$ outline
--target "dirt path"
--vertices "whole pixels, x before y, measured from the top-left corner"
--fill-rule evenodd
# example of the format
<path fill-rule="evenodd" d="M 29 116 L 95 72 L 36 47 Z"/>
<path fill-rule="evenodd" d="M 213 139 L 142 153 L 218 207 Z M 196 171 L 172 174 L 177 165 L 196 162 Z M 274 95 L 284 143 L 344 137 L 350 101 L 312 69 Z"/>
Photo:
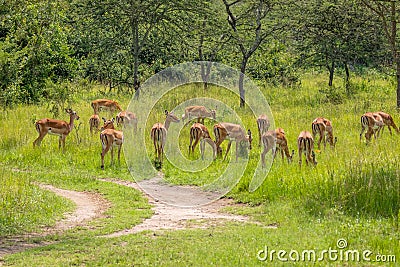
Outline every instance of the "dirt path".
<path fill-rule="evenodd" d="M 51 191 L 60 196 L 69 199 L 75 203 L 76 209 L 71 213 L 65 215 L 65 218 L 57 222 L 55 226 L 45 228 L 41 233 L 31 233 L 24 235 L 7 238 L 0 240 L 0 258 L 5 255 L 19 252 L 29 248 L 47 245 L 47 243 L 35 243 L 31 241 L 32 238 L 43 237 L 51 234 L 55 234 L 79 226 L 83 226 L 90 220 L 101 217 L 103 213 L 107 210 L 110 205 L 111 204 L 98 194 L 86 192 L 80 192 L 67 190 L 56 188 L 50 185 L 40 185 L 41 188 Z"/>
<path fill-rule="evenodd" d="M 233 205 L 233 201 L 226 199 L 219 199 L 219 195 L 215 193 L 201 191 L 199 188 L 187 186 L 174 186 L 164 183 L 159 176 L 150 180 L 146 180 L 138 183 L 113 179 L 102 179 L 102 181 L 110 182 L 140 190 L 145 192 L 150 204 L 153 204 L 154 215 L 140 224 L 130 229 L 126 229 L 106 236 L 104 237 L 116 237 L 135 233 L 146 230 L 156 231 L 157 230 L 170 229 L 174 230 L 192 228 L 206 228 L 211 226 L 223 224 L 227 221 L 233 221 L 244 222 L 249 221 L 247 217 L 222 213 L 220 212 L 221 208 Z M 58 233 L 79 226 L 83 226 L 90 220 L 100 217 L 107 210 L 110 205 L 104 198 L 97 194 L 85 192 L 79 192 L 60 189 L 49 185 L 41 185 L 42 188 L 52 191 L 58 195 L 69 199 L 76 204 L 76 209 L 73 213 L 67 214 L 65 218 L 57 223 L 54 227 L 45 228 L 41 233 L 31 233 L 26 235 L 9 238 L 4 240 L 0 240 L 0 267 L 2 256 L 19 252 L 30 248 L 48 245 L 50 243 L 38 243 L 31 240 L 36 237 L 43 237 L 48 235 Z"/>
<path fill-rule="evenodd" d="M 169 229 L 173 230 L 191 228 L 206 228 L 211 226 L 225 223 L 227 220 L 232 221 L 247 222 L 248 218 L 243 216 L 233 215 L 219 212 L 222 208 L 233 205 L 233 201 L 226 199 L 218 199 L 218 194 L 209 192 L 205 192 L 195 187 L 183 186 L 172 186 L 164 183 L 159 176 L 150 180 L 142 181 L 138 183 L 113 179 L 104 179 L 103 181 L 111 182 L 144 191 L 149 201 L 153 206 L 154 214 L 151 218 L 147 219 L 141 224 L 129 229 L 110 234 L 104 237 L 115 237 L 135 233 L 146 230 L 157 231 L 155 230 Z"/>

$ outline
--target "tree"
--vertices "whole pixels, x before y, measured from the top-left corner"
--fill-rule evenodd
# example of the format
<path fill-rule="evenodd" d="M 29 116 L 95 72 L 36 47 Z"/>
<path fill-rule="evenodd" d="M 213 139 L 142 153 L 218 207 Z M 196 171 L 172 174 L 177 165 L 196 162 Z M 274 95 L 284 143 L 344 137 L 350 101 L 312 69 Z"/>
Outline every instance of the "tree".
<path fill-rule="evenodd" d="M 90 16 L 90 19 L 84 18 L 84 24 L 79 28 L 86 32 L 85 37 L 92 40 L 88 41 L 94 44 L 94 54 L 88 54 L 95 63 L 99 57 L 103 58 L 101 64 L 96 64 L 95 69 L 99 66 L 107 62 L 109 76 L 107 78 L 111 84 L 113 77 L 117 76 L 117 84 L 122 82 L 133 85 L 137 94 L 140 84 L 140 65 L 147 60 L 145 56 L 151 56 L 151 46 L 170 45 L 164 41 L 169 38 L 168 34 L 172 34 L 171 29 L 179 30 L 183 28 L 184 22 L 183 18 L 188 17 L 191 12 L 197 12 L 202 9 L 203 4 L 199 1 L 159 0 L 148 0 L 144 1 L 130 0 L 108 0 L 92 1 L 82 0 L 77 7 L 81 12 L 80 17 Z M 158 46 L 153 51 L 159 50 Z M 176 31 L 174 35 L 180 35 Z M 150 55 L 146 53 L 150 51 Z"/>
<path fill-rule="evenodd" d="M 1 93 L 0 97 L 4 105 L 12 104 L 10 102 L 31 102 L 36 103 L 43 97 L 47 96 L 44 89 L 48 80 L 58 83 L 70 80 L 75 77 L 78 66 L 78 62 L 72 57 L 73 52 L 72 48 L 68 43 L 69 34 L 71 29 L 66 22 L 66 14 L 69 7 L 66 1 L 58 0 L 50 3 L 47 1 L 11 1 L 0 8 L 0 68 L 2 71 L 0 82 Z"/>
<path fill-rule="evenodd" d="M 335 69 L 341 65 L 345 70 L 346 80 L 346 86 L 349 86 L 349 64 L 358 64 L 369 61 L 372 56 L 376 57 L 376 51 L 380 48 L 381 38 L 373 21 L 371 14 L 358 5 L 357 1 L 335 0 L 322 1 L 320 0 L 312 1 L 300 1 L 295 4 L 293 12 L 295 14 L 295 30 L 296 42 L 304 64 L 305 60 L 311 60 L 313 64 L 324 66 L 329 72 L 329 80 L 328 85 L 332 87 Z"/>
<path fill-rule="evenodd" d="M 274 0 L 257 0 L 247 1 L 237 0 L 230 3 L 226 0 L 222 0 L 225 6 L 225 9 L 228 16 L 228 22 L 230 26 L 232 39 L 239 50 L 241 54 L 240 70 L 241 74 L 239 78 L 240 107 L 244 107 L 245 103 L 245 91 L 243 87 L 244 75 L 246 72 L 247 65 L 250 58 L 263 42 L 273 34 L 276 29 L 271 21 L 274 19 L 272 15 L 269 21 L 267 15 L 271 14 L 275 5 Z M 269 23 L 268 27 L 265 26 Z"/>
<path fill-rule="evenodd" d="M 397 26 L 399 22 L 400 10 L 400 3 L 397 1 L 385 1 L 373 0 L 375 1 L 367 0 L 362 0 L 363 4 L 376 13 L 379 18 L 389 46 L 391 51 L 393 63 L 395 64 L 396 71 L 397 85 L 397 91 L 396 89 L 397 97 L 397 108 L 400 108 L 400 56 Z"/>

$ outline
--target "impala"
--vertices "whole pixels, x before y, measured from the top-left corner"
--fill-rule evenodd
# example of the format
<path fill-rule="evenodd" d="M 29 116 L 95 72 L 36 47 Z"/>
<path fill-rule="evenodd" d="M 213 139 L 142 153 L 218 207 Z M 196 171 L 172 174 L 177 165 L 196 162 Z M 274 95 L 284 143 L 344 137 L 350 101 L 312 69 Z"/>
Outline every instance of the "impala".
<path fill-rule="evenodd" d="M 394 121 L 391 115 L 387 113 L 380 111 L 375 113 L 379 114 L 382 117 L 384 125 L 387 126 L 390 133 L 392 135 L 391 127 L 392 127 L 397 131 L 395 132 L 400 133 L 400 131 L 399 129 L 394 122 Z M 383 133 L 383 129 L 385 128 L 382 128 L 382 135 Z"/>
<path fill-rule="evenodd" d="M 205 142 L 206 142 L 212 147 L 213 151 L 213 159 L 217 158 L 216 157 L 217 152 L 217 148 L 215 143 L 211 138 L 208 130 L 203 124 L 199 123 L 195 123 L 191 126 L 190 131 L 190 136 L 189 153 L 190 155 L 190 152 L 194 152 L 194 150 L 199 141 L 200 141 L 200 146 L 201 158 L 204 159 Z M 192 146 L 193 139 L 194 141 L 193 145 Z"/>
<path fill-rule="evenodd" d="M 326 147 L 326 142 L 328 142 L 329 143 L 331 147 L 336 147 L 335 146 L 337 142 L 337 137 L 334 137 L 333 133 L 333 129 L 331 121 L 325 118 L 319 117 L 312 122 L 312 134 L 314 139 L 315 139 L 317 134 L 319 134 L 318 147 L 319 150 L 320 148 L 321 141 L 323 141 L 324 147 L 325 149 Z"/>
<path fill-rule="evenodd" d="M 213 110 L 209 111 L 203 106 L 189 106 L 185 108 L 185 112 L 182 116 L 182 121 L 184 124 L 184 121 L 187 117 L 189 121 L 190 121 L 192 117 L 196 117 L 198 118 L 198 122 L 200 122 L 204 124 L 204 118 L 211 118 L 215 120 L 216 120 L 216 110 Z"/>
<path fill-rule="evenodd" d="M 100 110 L 108 110 L 111 116 L 116 110 L 122 111 L 122 109 L 116 101 L 105 99 L 98 99 L 93 101 L 92 101 L 91 105 L 94 111 L 94 114 L 98 114 Z"/>
<path fill-rule="evenodd" d="M 93 133 L 93 131 L 96 130 L 98 131 L 99 130 L 100 120 L 99 116 L 97 114 L 93 114 L 90 118 L 89 120 L 90 132 L 92 135 Z"/>
<path fill-rule="evenodd" d="M 257 122 L 259 137 L 259 146 L 261 146 L 261 136 L 266 132 L 267 132 L 270 126 L 270 122 L 268 117 L 264 113 L 257 118 Z"/>
<path fill-rule="evenodd" d="M 225 160 L 230 149 L 232 141 L 236 141 L 236 163 L 238 158 L 238 150 L 239 142 L 245 141 L 251 151 L 252 147 L 252 134 L 250 130 L 247 131 L 247 136 L 244 130 L 240 125 L 231 123 L 219 123 L 215 124 L 213 129 L 216 140 L 217 151 L 222 152 L 222 150 L 220 147 L 221 143 L 225 140 L 229 140 L 227 150 L 223 160 Z"/>
<path fill-rule="evenodd" d="M 116 117 L 116 121 L 118 126 L 121 125 L 125 128 L 131 125 L 136 133 L 137 129 L 138 120 L 135 114 L 129 111 L 121 111 Z"/>
<path fill-rule="evenodd" d="M 314 165 L 317 165 L 317 162 L 315 158 L 315 152 L 313 151 L 314 147 L 314 141 L 312 136 L 310 132 L 306 131 L 302 131 L 299 135 L 297 140 L 298 144 L 299 162 L 300 167 L 302 164 L 302 154 L 305 154 L 306 158 L 306 162 L 307 166 L 311 161 Z"/>
<path fill-rule="evenodd" d="M 102 128 L 101 127 L 100 139 L 102 144 L 101 161 L 101 169 L 104 169 L 104 158 L 106 153 L 110 150 L 111 150 L 111 164 L 114 164 L 113 163 L 114 157 L 113 159 L 114 146 L 118 146 L 118 162 L 120 162 L 120 155 L 121 149 L 123 142 L 123 133 L 122 131 L 118 131 L 114 129 L 114 118 L 111 120 L 107 120 L 103 117 L 104 124 Z"/>
<path fill-rule="evenodd" d="M 360 135 L 360 140 L 361 142 L 363 132 L 367 129 L 367 131 L 365 135 L 366 140 L 369 141 L 373 133 L 375 140 L 377 136 L 375 132 L 379 132 L 379 131 L 384 125 L 382 117 L 377 113 L 367 112 L 361 116 L 361 127 L 362 127 Z"/>
<path fill-rule="evenodd" d="M 285 154 L 289 163 L 291 162 L 294 154 L 294 150 L 292 150 L 292 154 L 289 153 L 288 144 L 287 146 L 287 141 L 284 130 L 282 128 L 278 128 L 274 131 L 268 131 L 263 134 L 261 138 L 262 143 L 264 148 L 263 152 L 261 153 L 262 165 L 263 169 L 265 166 L 265 156 L 268 152 L 268 151 L 272 149 L 273 158 L 275 159 L 277 150 L 280 150 L 282 157 L 283 160 Z"/>
<path fill-rule="evenodd" d="M 64 110 L 70 115 L 70 119 L 69 124 L 65 121 L 46 118 L 40 120 L 35 123 L 35 127 L 39 135 L 37 139 L 33 142 L 33 146 L 40 146 L 42 140 L 47 134 L 58 135 L 59 137 L 59 148 L 63 147 L 64 150 L 65 144 L 65 140 L 74 127 L 74 119 L 79 120 L 79 117 L 76 112 L 71 109 Z"/>
<path fill-rule="evenodd" d="M 172 113 L 174 112 L 169 112 L 165 110 L 166 119 L 164 124 L 162 123 L 155 123 L 152 128 L 151 131 L 151 138 L 153 142 L 155 150 L 156 158 L 159 162 L 162 162 L 163 154 L 166 141 L 167 133 L 170 123 L 173 122 L 178 123 L 180 120 Z"/>

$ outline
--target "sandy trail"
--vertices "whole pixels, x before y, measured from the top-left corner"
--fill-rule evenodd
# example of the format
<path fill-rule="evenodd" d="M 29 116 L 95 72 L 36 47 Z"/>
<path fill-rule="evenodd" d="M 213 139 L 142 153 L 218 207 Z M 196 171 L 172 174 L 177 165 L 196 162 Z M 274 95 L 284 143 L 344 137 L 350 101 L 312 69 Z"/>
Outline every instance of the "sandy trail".
<path fill-rule="evenodd" d="M 206 228 L 215 225 L 222 224 L 227 221 L 247 222 L 248 218 L 243 216 L 221 213 L 220 209 L 228 206 L 235 205 L 230 199 L 219 199 L 219 194 L 215 193 L 202 191 L 196 187 L 184 186 L 175 186 L 169 185 L 163 182 L 162 178 L 157 177 L 152 179 L 139 182 L 138 183 L 113 179 L 105 179 L 102 181 L 107 181 L 144 191 L 149 201 L 153 206 L 154 214 L 152 217 L 145 220 L 140 224 L 130 229 L 126 229 L 106 236 L 107 237 L 115 237 L 135 233 L 146 230 L 155 231 L 157 230 L 170 229 L 174 230 L 192 228 Z"/>

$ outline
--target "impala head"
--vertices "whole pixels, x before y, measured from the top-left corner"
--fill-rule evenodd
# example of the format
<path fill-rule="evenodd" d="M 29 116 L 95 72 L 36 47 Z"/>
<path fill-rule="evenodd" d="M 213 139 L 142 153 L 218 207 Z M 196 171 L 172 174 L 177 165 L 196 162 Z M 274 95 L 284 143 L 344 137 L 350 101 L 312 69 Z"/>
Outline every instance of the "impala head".
<path fill-rule="evenodd" d="M 102 119 L 104 123 L 105 124 L 101 127 L 101 131 L 105 130 L 106 129 L 114 129 L 114 118 L 110 119 L 112 120 L 107 120 L 107 119 L 103 117 Z"/>
<path fill-rule="evenodd" d="M 80 117 L 77 115 L 77 113 L 70 108 L 64 110 L 66 111 L 66 112 L 75 119 L 78 120 L 79 120 Z"/>
<path fill-rule="evenodd" d="M 172 112 L 167 112 L 169 111 L 165 110 L 166 120 L 167 121 L 179 123 L 180 121 L 178 117 Z"/>
<path fill-rule="evenodd" d="M 293 148 L 291 155 L 289 155 L 288 160 L 289 164 L 290 162 L 291 164 L 295 151 Z"/>

